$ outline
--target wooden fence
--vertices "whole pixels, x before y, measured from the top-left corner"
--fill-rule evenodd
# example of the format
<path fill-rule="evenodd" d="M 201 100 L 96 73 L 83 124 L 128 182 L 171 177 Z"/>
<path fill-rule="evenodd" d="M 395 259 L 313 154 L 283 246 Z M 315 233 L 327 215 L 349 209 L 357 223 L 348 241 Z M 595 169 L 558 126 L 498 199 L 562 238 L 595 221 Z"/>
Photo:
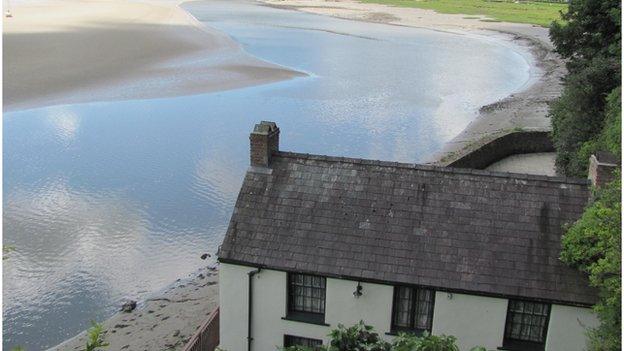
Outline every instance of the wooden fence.
<path fill-rule="evenodd" d="M 219 343 L 219 308 L 217 307 L 211 314 L 206 321 L 204 321 L 182 350 L 185 351 L 214 351 Z"/>

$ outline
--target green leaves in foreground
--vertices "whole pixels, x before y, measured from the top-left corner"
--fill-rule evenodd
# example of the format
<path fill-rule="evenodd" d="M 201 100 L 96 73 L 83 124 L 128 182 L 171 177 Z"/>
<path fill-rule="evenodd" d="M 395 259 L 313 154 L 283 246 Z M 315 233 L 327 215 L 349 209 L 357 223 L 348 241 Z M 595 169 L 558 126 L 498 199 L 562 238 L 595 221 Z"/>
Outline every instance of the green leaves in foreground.
<path fill-rule="evenodd" d="M 563 238 L 561 258 L 564 262 L 588 274 L 591 285 L 598 288 L 600 299 L 594 308 L 602 324 L 590 333 L 589 351 L 613 351 L 621 349 L 620 333 L 621 329 L 621 182 L 619 171 L 616 180 L 596 192 L 594 201 L 586 210 L 582 216 L 567 232 Z"/>
<path fill-rule="evenodd" d="M 88 332 L 88 338 L 87 342 L 86 347 L 83 351 L 94 351 L 98 348 L 106 347 L 110 344 L 103 341 L 103 328 L 102 324 L 99 324 L 92 320 L 92 327 L 88 329 L 87 334 Z"/>
<path fill-rule="evenodd" d="M 386 341 L 380 338 L 378 334 L 369 326 L 360 321 L 360 322 L 348 328 L 341 324 L 335 329 L 330 332 L 330 342 L 328 346 L 323 346 L 313 349 L 301 346 L 294 346 L 283 349 L 283 351 L 459 351 L 455 336 L 439 335 L 432 335 L 425 333 L 421 336 L 405 333 L 399 333 L 394 339 L 392 343 Z M 470 351 L 487 351 L 482 347 L 475 347 Z"/>

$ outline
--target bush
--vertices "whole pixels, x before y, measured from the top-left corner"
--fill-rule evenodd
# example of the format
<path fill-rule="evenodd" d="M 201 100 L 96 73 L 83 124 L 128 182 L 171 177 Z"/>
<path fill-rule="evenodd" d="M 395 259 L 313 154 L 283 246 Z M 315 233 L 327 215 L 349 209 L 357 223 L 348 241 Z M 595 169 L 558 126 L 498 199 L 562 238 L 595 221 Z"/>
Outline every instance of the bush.
<path fill-rule="evenodd" d="M 320 347 L 319 351 L 459 351 L 455 337 L 443 335 L 438 336 L 425 333 L 421 336 L 407 333 L 399 333 L 395 338 L 393 342 L 389 343 L 381 339 L 371 326 L 366 325 L 362 320 L 351 327 L 347 328 L 343 325 L 339 324 L 337 329 L 332 330 L 329 335 L 331 339 L 329 345 Z M 306 347 L 298 346 L 284 348 L 283 351 L 316 351 Z M 481 348 L 474 348 L 470 351 L 481 351 Z"/>
<path fill-rule="evenodd" d="M 598 288 L 600 299 L 594 308 L 601 322 L 600 327 L 590 332 L 590 350 L 621 350 L 621 344 L 620 338 L 621 324 L 621 181 L 617 173 L 617 179 L 603 188 L 597 191 L 595 200 L 586 210 L 582 216 L 567 232 L 562 241 L 562 248 L 561 259 L 566 263 L 575 267 L 589 275 L 590 284 Z"/>
<path fill-rule="evenodd" d="M 390 344 L 380 339 L 379 335 L 373 331 L 373 327 L 366 325 L 361 321 L 354 326 L 347 328 L 340 324 L 339 324 L 337 329 L 332 330 L 330 334 L 331 340 L 329 350 L 332 351 L 390 351 Z"/>
<path fill-rule="evenodd" d="M 456 343 L 456 338 L 453 336 L 439 335 L 441 336 L 431 335 L 426 332 L 423 336 L 417 337 L 411 334 L 399 334 L 392 344 L 391 351 L 460 351 Z"/>

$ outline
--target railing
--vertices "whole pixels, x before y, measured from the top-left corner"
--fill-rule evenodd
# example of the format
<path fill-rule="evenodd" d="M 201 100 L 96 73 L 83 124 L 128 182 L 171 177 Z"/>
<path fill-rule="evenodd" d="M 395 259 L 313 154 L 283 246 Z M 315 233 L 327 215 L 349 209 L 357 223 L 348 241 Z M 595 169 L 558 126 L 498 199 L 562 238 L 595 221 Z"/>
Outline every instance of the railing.
<path fill-rule="evenodd" d="M 204 321 L 182 350 L 183 351 L 214 351 L 219 343 L 219 307 L 217 307 L 211 314 L 208 319 Z"/>

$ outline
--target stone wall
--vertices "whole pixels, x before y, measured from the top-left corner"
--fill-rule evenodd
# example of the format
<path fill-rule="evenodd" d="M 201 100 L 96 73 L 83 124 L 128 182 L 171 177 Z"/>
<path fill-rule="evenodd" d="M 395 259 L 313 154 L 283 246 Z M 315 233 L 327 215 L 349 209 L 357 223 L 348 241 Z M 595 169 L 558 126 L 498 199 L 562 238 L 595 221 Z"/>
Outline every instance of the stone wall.
<path fill-rule="evenodd" d="M 555 150 L 553 143 L 550 137 L 550 132 L 546 131 L 516 131 L 504 135 L 491 141 L 453 161 L 445 165 L 449 167 L 479 169 L 484 169 L 490 165 L 506 157 L 516 154 L 522 154 L 544 152 L 554 152 Z"/>

